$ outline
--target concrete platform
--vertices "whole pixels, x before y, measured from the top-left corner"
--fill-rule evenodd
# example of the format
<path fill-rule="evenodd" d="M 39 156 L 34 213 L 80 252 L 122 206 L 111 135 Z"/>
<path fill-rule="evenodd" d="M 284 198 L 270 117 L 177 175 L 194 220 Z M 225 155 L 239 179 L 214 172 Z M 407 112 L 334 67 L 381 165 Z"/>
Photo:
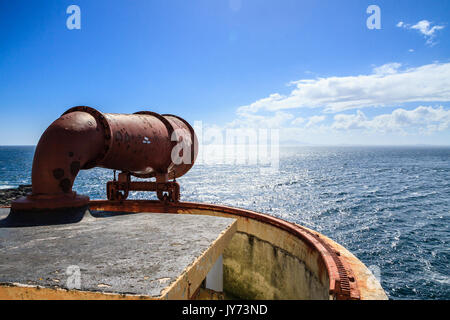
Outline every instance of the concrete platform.
<path fill-rule="evenodd" d="M 104 214 L 87 212 L 82 220 L 76 223 L 22 227 L 10 227 L 0 226 L 0 299 L 33 298 L 124 298 L 128 297 L 158 299 L 187 299 L 193 295 L 212 267 L 230 241 L 237 228 L 236 219 L 201 215 L 168 214 L 164 213 Z M 0 209 L 0 219 L 4 219 L 10 209 Z M 73 290 L 79 272 L 79 287 Z"/>

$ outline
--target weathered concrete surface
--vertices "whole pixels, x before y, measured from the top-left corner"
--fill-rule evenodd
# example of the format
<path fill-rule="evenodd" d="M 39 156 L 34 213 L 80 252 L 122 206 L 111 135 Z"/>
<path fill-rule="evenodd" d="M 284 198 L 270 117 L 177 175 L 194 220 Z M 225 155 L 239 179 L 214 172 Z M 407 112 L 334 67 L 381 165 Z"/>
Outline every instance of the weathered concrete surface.
<path fill-rule="evenodd" d="M 111 216 L 93 213 L 93 217 L 89 214 L 79 223 L 44 226 L 5 228 L 0 228 L 0 283 L 5 285 L 17 283 L 24 285 L 67 289 L 67 268 L 72 265 L 79 266 L 81 274 L 81 291 L 137 295 L 159 298 L 189 298 L 189 288 L 185 288 L 180 280 L 186 278 L 186 283 L 196 282 L 188 277 L 194 272 L 200 277 L 205 276 L 232 236 L 236 228 L 235 219 L 210 216 L 148 213 L 128 214 Z M 6 218 L 7 209 L 0 209 L 0 218 Z M 198 286 L 202 279 L 197 279 Z M 171 295 L 172 290 L 178 294 Z M 192 294 L 197 287 L 191 289 Z"/>

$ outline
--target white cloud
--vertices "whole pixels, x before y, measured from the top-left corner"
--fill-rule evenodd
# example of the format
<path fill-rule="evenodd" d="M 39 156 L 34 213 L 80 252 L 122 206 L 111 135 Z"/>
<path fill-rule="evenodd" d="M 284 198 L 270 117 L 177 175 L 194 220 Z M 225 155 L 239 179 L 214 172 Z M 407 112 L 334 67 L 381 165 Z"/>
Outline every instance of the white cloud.
<path fill-rule="evenodd" d="M 425 42 L 430 45 L 431 45 L 435 44 L 434 39 L 436 35 L 435 33 L 436 31 L 444 29 L 444 25 L 436 25 L 432 26 L 432 23 L 427 20 L 422 20 L 413 25 L 409 24 L 405 24 L 405 23 L 401 21 L 395 26 L 407 29 L 412 29 L 416 30 L 425 37 L 427 41 Z"/>
<path fill-rule="evenodd" d="M 292 82 L 296 87 L 287 95 L 275 93 L 248 105 L 239 107 L 237 111 L 239 115 L 245 115 L 254 114 L 263 110 L 273 112 L 290 109 L 301 108 L 325 108 L 325 112 L 337 112 L 350 109 L 358 109 L 377 106 L 391 106 L 411 102 L 441 102 L 450 101 L 450 63 L 437 63 L 425 65 L 400 71 L 400 63 L 390 63 L 374 69 L 372 74 L 364 75 L 307 79 Z"/>
<path fill-rule="evenodd" d="M 375 74 L 380 75 L 395 74 L 401 66 L 401 64 L 399 63 L 390 63 L 374 68 L 373 71 Z"/>
<path fill-rule="evenodd" d="M 388 144 L 435 143 L 447 144 L 450 122 L 450 111 L 441 106 L 418 106 L 411 110 L 402 107 L 385 114 L 379 114 L 381 109 L 376 109 L 378 115 L 370 117 L 360 109 L 384 106 L 397 106 L 402 103 L 427 102 L 450 102 L 450 63 L 435 63 L 413 68 L 406 69 L 399 63 L 394 62 L 373 68 L 371 74 L 350 76 L 307 79 L 291 82 L 294 88 L 288 95 L 274 93 L 249 105 L 238 108 L 236 119 L 221 128 L 239 128 L 280 129 L 280 141 L 287 143 L 295 142 L 319 144 L 338 144 L 343 143 L 356 144 Z M 308 117 L 295 115 L 288 111 L 301 108 L 316 108 L 317 112 Z M 330 119 L 324 112 L 332 112 L 336 114 Z M 352 109 L 357 109 L 352 114 L 347 112 Z"/>
<path fill-rule="evenodd" d="M 260 115 L 245 113 L 238 113 L 238 118 L 227 124 L 226 127 L 231 128 L 279 128 L 283 126 L 287 122 L 295 117 L 291 114 L 286 112 L 278 111 L 273 114 L 267 115 Z"/>
<path fill-rule="evenodd" d="M 304 123 L 306 120 L 302 117 L 298 117 L 294 119 L 291 123 L 291 124 L 295 126 L 296 125 L 298 125 Z"/>
<path fill-rule="evenodd" d="M 307 122 L 306 127 L 311 127 L 325 120 L 325 116 L 321 115 L 323 116 L 311 116 L 309 119 L 308 124 Z"/>
<path fill-rule="evenodd" d="M 318 125 L 326 120 L 326 115 L 315 115 L 308 118 L 298 117 L 294 119 L 292 114 L 278 111 L 273 114 L 264 116 L 248 114 L 242 115 L 227 125 L 226 128 L 273 128 L 284 129 L 301 128 L 323 133 L 327 132 L 330 134 L 337 131 L 342 131 L 361 130 L 380 133 L 395 132 L 407 133 L 408 131 L 417 133 L 418 129 L 422 133 L 430 133 L 436 131 L 443 131 L 450 128 L 450 110 L 446 110 L 443 106 L 436 107 L 428 106 L 420 106 L 414 109 L 408 110 L 399 107 L 390 113 L 382 114 L 369 119 L 362 110 L 358 110 L 353 114 L 336 114 L 333 118 L 333 122 L 329 125 L 322 124 Z"/>
<path fill-rule="evenodd" d="M 416 24 L 412 26 L 411 25 L 411 29 L 415 29 L 417 30 L 424 35 L 429 37 L 432 36 L 433 36 L 434 32 L 438 30 L 444 29 L 444 26 L 442 26 L 436 25 L 430 28 L 431 24 L 430 22 L 426 20 L 421 20 L 423 21 L 420 21 Z"/>
<path fill-rule="evenodd" d="M 350 129 L 361 129 L 365 127 L 367 123 L 367 118 L 363 112 L 357 109 L 357 113 L 348 115 L 346 114 L 339 114 L 334 117 L 334 123 L 332 124 L 332 128 L 337 129 L 349 130 Z"/>
<path fill-rule="evenodd" d="M 338 144 L 415 144 L 419 143 L 448 145 L 450 129 L 450 108 L 441 106 L 420 106 L 410 110 L 398 108 L 390 112 L 370 117 L 360 110 L 350 114 L 336 113 L 330 122 L 324 122 L 326 119 L 325 115 L 315 115 L 307 118 L 299 117 L 295 118 L 292 114 L 278 111 L 270 114 L 261 115 L 243 114 L 233 121 L 222 127 L 205 124 L 203 140 L 207 144 L 222 141 L 226 129 L 279 129 L 280 143 L 285 144 L 299 143 L 327 145 Z"/>
<path fill-rule="evenodd" d="M 430 106 L 420 106 L 412 110 L 406 110 L 402 108 L 395 109 L 392 113 L 379 115 L 372 119 L 368 119 L 363 112 L 359 110 L 354 114 L 341 114 L 335 115 L 333 124 L 331 126 L 333 129 L 344 130 L 365 129 L 382 133 L 396 131 L 404 132 L 421 130 L 421 132 L 428 133 L 436 131 L 442 131 L 450 128 L 450 110 L 445 110 L 442 106 L 434 108 Z"/>

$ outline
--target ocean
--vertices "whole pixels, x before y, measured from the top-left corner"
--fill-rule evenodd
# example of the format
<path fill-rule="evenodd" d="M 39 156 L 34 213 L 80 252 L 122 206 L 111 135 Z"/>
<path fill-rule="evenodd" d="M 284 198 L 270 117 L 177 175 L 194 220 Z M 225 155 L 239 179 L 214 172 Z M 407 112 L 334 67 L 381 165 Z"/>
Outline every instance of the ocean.
<path fill-rule="evenodd" d="M 281 147 L 280 152 L 279 172 L 272 174 L 262 174 L 256 165 L 213 165 L 197 164 L 184 176 L 178 180 L 181 185 L 181 200 L 203 202 L 227 205 L 249 209 L 265 213 L 307 226 L 324 234 L 346 247 L 372 270 L 391 299 L 450 299 L 450 147 Z M 4 147 L 0 148 L 0 188 L 8 188 L 31 183 L 31 170 L 34 147 Z M 106 199 L 106 182 L 112 178 L 112 170 L 97 168 L 80 172 L 73 189 L 79 193 L 88 195 L 93 199 Z M 131 198 L 155 197 L 144 193 L 132 193 Z"/>

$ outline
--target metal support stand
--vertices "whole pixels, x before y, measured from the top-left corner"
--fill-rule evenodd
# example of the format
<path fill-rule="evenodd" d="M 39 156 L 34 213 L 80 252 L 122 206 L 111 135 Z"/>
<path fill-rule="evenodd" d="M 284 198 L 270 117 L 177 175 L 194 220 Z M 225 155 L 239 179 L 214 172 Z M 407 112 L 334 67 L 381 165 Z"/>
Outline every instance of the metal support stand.
<path fill-rule="evenodd" d="M 172 202 L 179 202 L 180 196 L 180 186 L 175 180 L 171 181 L 168 181 L 168 174 L 161 174 L 156 176 L 156 182 L 144 181 L 131 181 L 131 175 L 127 172 L 121 172 L 118 176 L 118 180 L 111 181 L 107 182 L 107 196 L 108 200 L 126 200 L 129 194 L 129 191 L 151 191 L 156 192 L 157 196 L 160 201 L 165 203 Z"/>

